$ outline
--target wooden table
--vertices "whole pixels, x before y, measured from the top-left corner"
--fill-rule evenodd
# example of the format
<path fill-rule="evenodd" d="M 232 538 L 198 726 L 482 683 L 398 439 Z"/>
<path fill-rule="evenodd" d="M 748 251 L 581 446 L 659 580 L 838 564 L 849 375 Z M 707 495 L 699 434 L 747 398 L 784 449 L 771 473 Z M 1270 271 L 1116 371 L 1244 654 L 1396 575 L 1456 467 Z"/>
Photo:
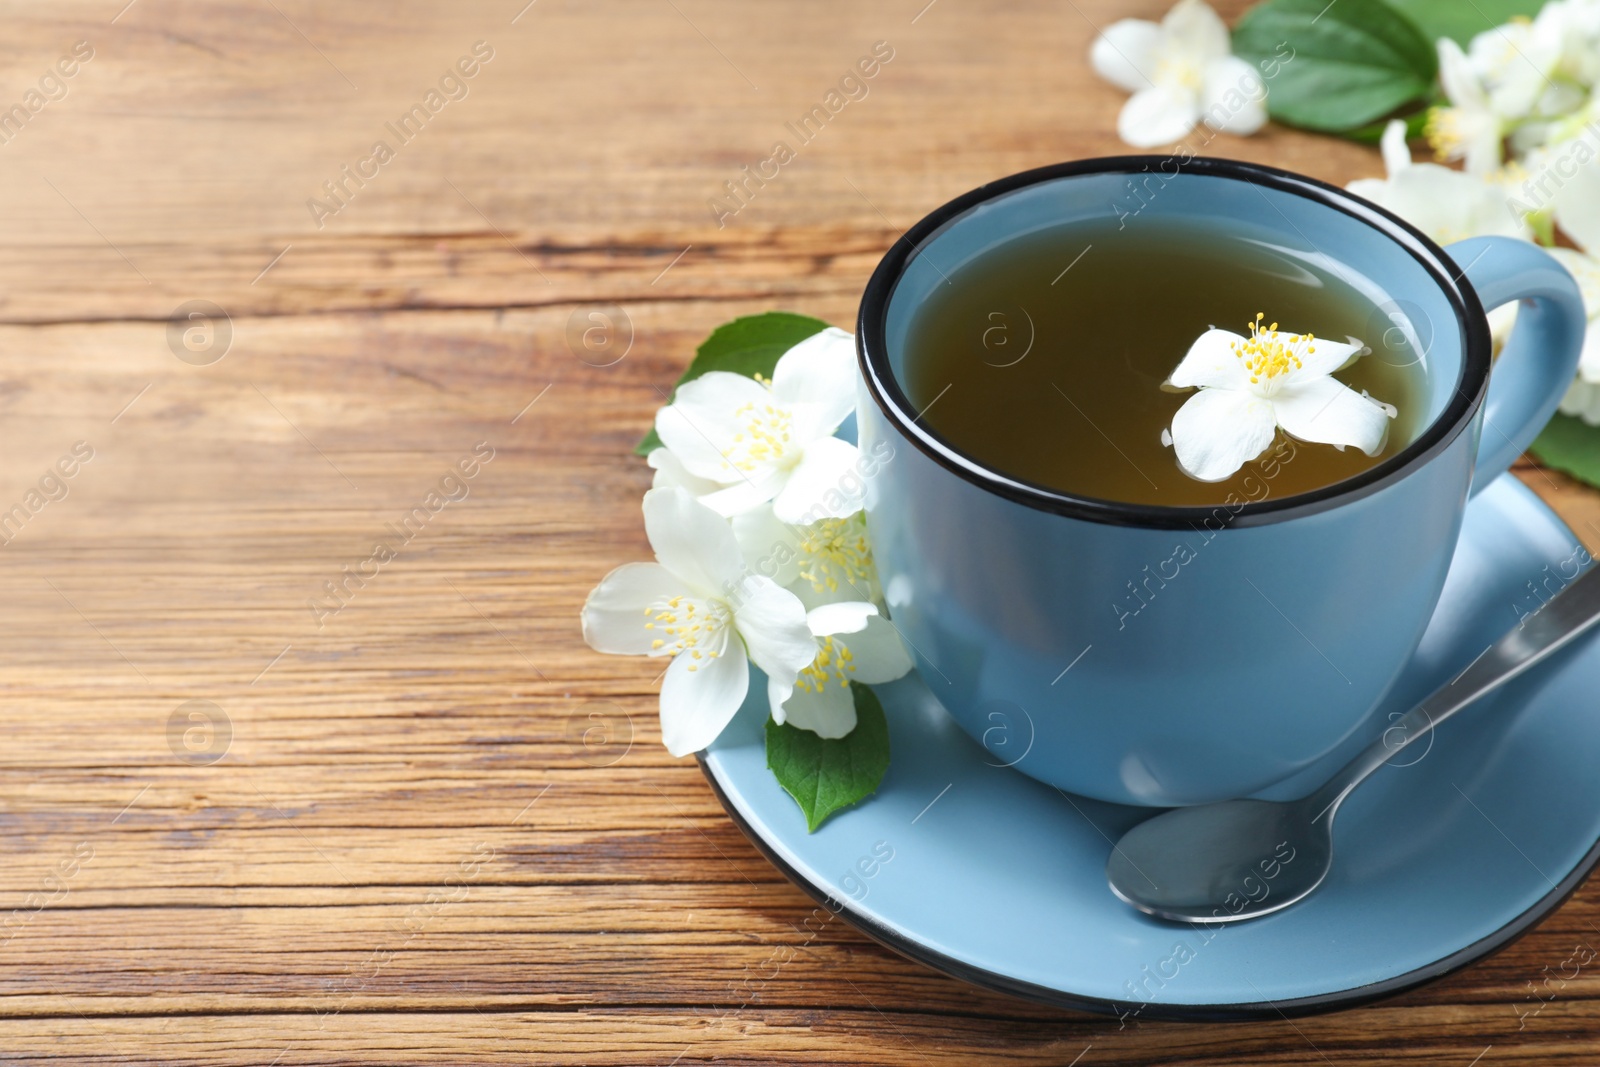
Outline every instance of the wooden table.
<path fill-rule="evenodd" d="M 0 572 L 3 772 L 0 776 L 0 1061 L 194 1064 L 855 1062 L 859 1063 L 1509 1064 L 1593 1063 L 1600 1026 L 1600 981 L 1583 972 L 1532 1016 L 1534 988 L 1580 944 L 1599 944 L 1600 895 L 1588 888 L 1516 946 L 1445 981 L 1358 1012 L 1260 1025 L 1130 1025 L 984 993 L 905 961 L 835 922 L 813 940 L 800 926 L 812 907 L 731 826 L 693 763 L 659 747 L 652 664 L 591 654 L 578 635 L 581 598 L 611 565 L 648 554 L 637 509 L 649 472 L 627 453 L 699 340 L 723 319 L 780 306 L 848 325 L 868 271 L 901 230 L 941 201 L 993 177 L 1064 158 L 1113 152 L 1119 93 L 1095 81 L 1085 59 L 1095 24 L 1162 11 L 1166 0 L 740 4 L 695 0 L 400 2 L 57 0 L 4 4 L 0 109 L 42 103 L 0 131 L 0 513 L 15 505 Z M 1279 130 L 1207 148 L 1343 181 L 1378 171 L 1372 150 Z M 807 144 L 787 131 L 881 40 L 894 58 Z M 1528 466 L 1522 475 L 1599 548 L 1600 495 Z M 710 204 L 782 139 L 797 155 L 720 225 Z M 419 513 L 397 558 L 371 565 L 373 542 Z M 598 354 L 568 340 L 609 313 L 614 342 Z M 478 449 L 473 478 L 443 481 Z"/>

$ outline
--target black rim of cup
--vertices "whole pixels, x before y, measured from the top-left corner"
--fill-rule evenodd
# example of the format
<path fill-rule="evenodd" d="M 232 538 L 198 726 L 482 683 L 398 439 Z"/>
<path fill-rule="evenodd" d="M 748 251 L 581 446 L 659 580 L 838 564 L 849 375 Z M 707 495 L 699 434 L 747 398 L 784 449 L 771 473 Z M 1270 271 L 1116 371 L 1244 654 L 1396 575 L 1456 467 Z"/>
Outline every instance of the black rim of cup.
<path fill-rule="evenodd" d="M 1030 170 L 986 184 L 939 207 L 907 231 L 883 257 L 864 290 L 856 334 L 860 368 L 870 395 L 891 424 L 930 458 L 970 482 L 999 496 L 1048 512 L 1107 524 L 1180 529 L 1223 515 L 1229 526 L 1263 525 L 1325 510 L 1377 491 L 1407 476 L 1447 447 L 1470 422 L 1483 402 L 1491 361 L 1491 340 L 1481 303 L 1459 267 L 1433 241 L 1397 216 L 1336 186 L 1276 168 L 1234 160 L 1145 155 L 1085 159 Z M 1216 176 L 1296 195 L 1333 208 L 1368 226 L 1410 255 L 1429 273 L 1454 310 L 1464 345 L 1460 376 L 1446 408 L 1403 450 L 1357 475 L 1313 490 L 1231 506 L 1172 506 L 1132 503 L 1075 495 L 991 469 L 926 426 L 890 370 L 886 334 L 887 310 L 908 263 L 942 230 L 975 207 L 1031 185 L 1073 177 L 1106 173 Z"/>

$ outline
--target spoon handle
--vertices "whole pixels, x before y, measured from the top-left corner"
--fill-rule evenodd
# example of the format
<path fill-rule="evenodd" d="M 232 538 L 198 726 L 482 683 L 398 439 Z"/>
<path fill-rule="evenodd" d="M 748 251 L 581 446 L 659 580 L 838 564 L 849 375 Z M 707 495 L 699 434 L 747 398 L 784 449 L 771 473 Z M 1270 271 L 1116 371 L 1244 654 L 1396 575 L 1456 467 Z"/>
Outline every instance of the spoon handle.
<path fill-rule="evenodd" d="M 1434 692 L 1390 727 L 1308 800 L 1319 818 L 1328 817 L 1352 790 L 1399 751 L 1427 735 L 1434 728 L 1467 705 L 1525 671 L 1587 631 L 1600 617 L 1600 566 L 1592 566 L 1514 628 L 1499 639 L 1451 681 Z"/>

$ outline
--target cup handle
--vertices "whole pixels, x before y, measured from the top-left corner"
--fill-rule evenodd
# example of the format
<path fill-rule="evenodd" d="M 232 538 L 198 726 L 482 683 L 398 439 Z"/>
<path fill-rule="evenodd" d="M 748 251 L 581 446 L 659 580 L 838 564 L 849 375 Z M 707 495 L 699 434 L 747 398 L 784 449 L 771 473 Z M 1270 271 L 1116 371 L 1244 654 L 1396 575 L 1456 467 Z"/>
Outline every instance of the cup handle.
<path fill-rule="evenodd" d="M 1494 366 L 1487 395 L 1471 488 L 1474 496 L 1508 468 L 1527 448 L 1552 416 L 1572 382 L 1581 355 L 1588 321 L 1576 281 L 1556 260 L 1533 243 L 1513 238 L 1493 236 L 1465 239 L 1444 249 L 1455 262 L 1465 265 L 1463 272 L 1486 312 L 1511 301 L 1522 300 L 1514 330 Z"/>

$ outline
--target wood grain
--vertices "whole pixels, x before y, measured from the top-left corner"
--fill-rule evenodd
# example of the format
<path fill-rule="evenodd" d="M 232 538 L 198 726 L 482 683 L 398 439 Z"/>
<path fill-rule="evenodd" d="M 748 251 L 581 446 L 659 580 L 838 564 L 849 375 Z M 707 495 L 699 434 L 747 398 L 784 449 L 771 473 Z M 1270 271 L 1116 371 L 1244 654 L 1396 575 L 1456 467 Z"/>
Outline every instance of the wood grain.
<path fill-rule="evenodd" d="M 637 510 L 648 472 L 626 454 L 700 338 L 726 318 L 781 306 L 849 325 L 866 275 L 899 232 L 935 205 L 990 178 L 1063 158 L 1111 153 L 1120 94 L 1093 79 L 1085 58 L 1096 25 L 1160 12 L 1166 0 L 736 4 L 697 0 L 489 0 L 315 5 L 306 0 L 65 0 L 49 5 L 1 3 L 0 108 L 10 107 L 81 39 L 95 54 L 0 153 L 0 513 L 21 501 L 80 440 L 94 455 L 3 547 L 0 587 L 9 625 L 0 648 L 0 1060 L 19 1063 L 339 1064 L 1066 1063 L 1534 1065 L 1591 1063 L 1600 1028 L 1600 986 L 1589 972 L 1558 987 L 1542 984 L 1577 944 L 1596 944 L 1600 908 L 1589 888 L 1514 947 L 1453 977 L 1378 1006 L 1290 1023 L 1120 1026 L 969 988 L 882 950 L 835 920 L 814 938 L 801 925 L 813 908 L 729 824 L 693 764 L 660 749 L 651 665 L 587 651 L 575 621 L 584 594 L 610 566 L 648 553 Z M 896 51 L 870 86 L 721 228 L 707 205 L 880 40 Z M 479 40 L 494 58 L 319 229 L 306 205 Z M 494 459 L 335 615 L 307 606 L 482 442 Z M 1276 130 L 1247 141 L 1220 137 L 1204 149 L 1346 181 L 1378 170 L 1370 149 Z M 168 321 L 192 300 L 218 304 L 231 335 L 224 358 L 204 366 L 174 358 Z M 1520 474 L 1600 548 L 1600 495 L 1528 464 Z M 608 367 L 568 344 L 569 321 L 614 305 L 631 348 Z M 209 735 L 176 712 L 193 700 L 221 709 Z M 618 739 L 597 751 L 578 736 L 595 712 Z"/>

